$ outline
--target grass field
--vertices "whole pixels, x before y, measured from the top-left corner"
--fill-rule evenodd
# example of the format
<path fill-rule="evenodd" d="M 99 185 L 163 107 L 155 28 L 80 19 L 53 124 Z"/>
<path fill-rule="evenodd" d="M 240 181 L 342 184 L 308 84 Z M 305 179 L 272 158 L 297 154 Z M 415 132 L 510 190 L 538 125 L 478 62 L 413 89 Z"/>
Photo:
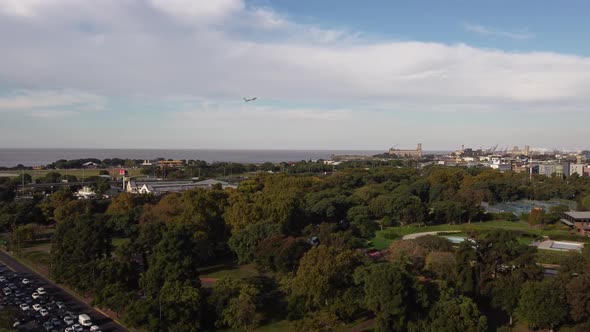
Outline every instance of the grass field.
<path fill-rule="evenodd" d="M 404 226 L 392 227 L 376 232 L 376 236 L 372 240 L 372 247 L 378 249 L 386 249 L 392 241 L 405 235 L 426 232 L 432 232 L 437 231 L 441 232 L 448 231 L 460 231 L 461 233 L 468 234 L 471 232 L 482 232 L 499 229 L 518 231 L 529 234 L 529 237 L 522 237 L 518 239 L 524 243 L 530 243 L 531 237 L 553 236 L 570 237 L 572 235 L 567 227 L 558 225 L 551 228 L 544 228 L 532 227 L 528 224 L 524 222 L 518 221 L 513 222 L 509 221 L 489 221 L 485 222 L 476 222 L 468 224 L 424 226 Z"/>
<path fill-rule="evenodd" d="M 575 252 L 562 251 L 552 250 L 538 250 L 536 254 L 537 261 L 538 263 L 549 264 L 561 265 L 565 259 L 576 254 Z"/>
<path fill-rule="evenodd" d="M 219 279 L 225 277 L 229 277 L 236 278 L 240 279 L 253 277 L 261 275 L 257 270 L 254 264 L 241 265 L 225 264 L 220 264 L 218 265 L 210 266 L 199 269 L 200 277 L 205 278 L 210 278 Z"/>

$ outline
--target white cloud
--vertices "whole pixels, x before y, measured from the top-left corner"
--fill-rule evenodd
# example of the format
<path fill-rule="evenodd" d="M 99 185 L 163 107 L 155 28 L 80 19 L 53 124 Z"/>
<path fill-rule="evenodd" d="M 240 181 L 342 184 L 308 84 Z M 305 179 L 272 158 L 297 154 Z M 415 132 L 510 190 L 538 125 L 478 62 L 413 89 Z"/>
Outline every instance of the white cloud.
<path fill-rule="evenodd" d="M 38 9 L 44 5 L 50 4 L 51 0 L 0 0 L 0 12 L 10 15 L 25 17 L 31 17 L 36 15 Z"/>
<path fill-rule="evenodd" d="M 306 120 L 315 121 L 334 121 L 343 120 L 351 118 L 352 110 L 348 109 L 321 108 L 305 107 L 281 107 L 255 106 L 249 105 L 256 102 L 245 103 L 243 102 L 217 102 L 195 97 L 191 99 L 185 97 L 180 99 L 167 97 L 166 100 L 180 106 L 182 110 L 173 112 L 173 118 L 183 120 L 192 120 L 205 121 L 216 120 L 221 121 L 232 120 L 241 118 L 256 119 L 260 121 L 284 120 L 289 121 Z M 183 103 L 181 102 L 192 101 L 193 103 Z"/>
<path fill-rule="evenodd" d="M 105 105 L 105 99 L 97 95 L 74 90 L 61 90 L 39 91 L 25 90 L 14 93 L 8 95 L 0 96 L 0 112 L 26 112 L 37 117 L 58 117 L 76 114 L 86 111 L 100 111 L 104 109 Z"/>
<path fill-rule="evenodd" d="M 181 19 L 195 23 L 212 23 L 227 17 L 233 13 L 243 10 L 245 6 L 243 0 L 148 0 L 154 8 Z"/>
<path fill-rule="evenodd" d="M 493 36 L 506 38 L 518 40 L 525 40 L 534 38 L 535 36 L 534 34 L 525 29 L 513 32 L 503 30 L 477 24 L 463 23 L 463 26 L 465 30 L 486 36 Z"/>

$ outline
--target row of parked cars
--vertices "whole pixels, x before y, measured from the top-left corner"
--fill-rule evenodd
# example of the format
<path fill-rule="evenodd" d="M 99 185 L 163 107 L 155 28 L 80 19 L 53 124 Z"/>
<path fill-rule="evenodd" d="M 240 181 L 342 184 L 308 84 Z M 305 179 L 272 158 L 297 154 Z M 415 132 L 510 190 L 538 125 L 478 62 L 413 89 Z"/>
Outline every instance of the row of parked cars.
<path fill-rule="evenodd" d="M 51 295 L 50 289 L 46 289 L 32 277 L 25 274 L 11 271 L 5 266 L 0 263 L 0 310 L 11 307 L 15 308 L 16 315 L 13 327 L 23 331 L 77 332 L 84 331 L 100 332 L 99 327 L 93 324 L 91 319 L 86 313 L 77 313 L 69 310 L 63 300 Z"/>

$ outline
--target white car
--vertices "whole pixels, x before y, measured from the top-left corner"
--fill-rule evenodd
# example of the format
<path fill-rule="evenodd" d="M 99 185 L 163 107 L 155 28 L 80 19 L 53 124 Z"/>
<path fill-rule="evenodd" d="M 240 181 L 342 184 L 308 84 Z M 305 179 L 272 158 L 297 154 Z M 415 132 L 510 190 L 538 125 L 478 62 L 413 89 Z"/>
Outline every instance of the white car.
<path fill-rule="evenodd" d="M 31 281 L 29 279 L 25 278 L 20 281 L 24 284 L 29 284 Z"/>
<path fill-rule="evenodd" d="M 41 315 L 42 316 L 46 316 L 50 313 L 45 309 L 43 308 L 39 310 L 39 312 Z"/>
<path fill-rule="evenodd" d="M 40 297 L 39 293 L 35 292 L 32 293 L 32 298 L 35 299 L 39 298 Z"/>
<path fill-rule="evenodd" d="M 96 325 L 92 325 L 90 328 L 90 331 L 93 332 L 100 332 L 100 328 Z"/>
<path fill-rule="evenodd" d="M 37 293 L 41 295 L 44 294 L 46 294 L 46 292 L 44 288 L 43 287 L 39 287 L 37 290 Z"/>
<path fill-rule="evenodd" d="M 25 311 L 30 309 L 29 305 L 25 303 L 24 303 L 20 304 L 20 306 L 21 310 Z"/>
<path fill-rule="evenodd" d="M 31 307 L 36 311 L 38 311 L 42 309 L 41 305 L 39 304 L 35 304 Z"/>

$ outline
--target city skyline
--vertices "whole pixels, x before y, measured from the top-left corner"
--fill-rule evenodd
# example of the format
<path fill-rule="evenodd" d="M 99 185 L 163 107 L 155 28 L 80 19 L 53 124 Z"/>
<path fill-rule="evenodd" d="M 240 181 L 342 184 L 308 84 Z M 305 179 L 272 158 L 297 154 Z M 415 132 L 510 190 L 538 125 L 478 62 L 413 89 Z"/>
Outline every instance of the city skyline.
<path fill-rule="evenodd" d="M 217 1 L 162 0 L 102 1 L 89 6 L 81 0 L 0 0 L 0 31 L 3 59 L 0 63 L 0 148 L 39 148 L 326 149 L 381 150 L 397 144 L 399 148 L 411 148 L 420 141 L 426 150 L 453 150 L 463 145 L 484 149 L 497 144 L 511 148 L 515 145 L 574 151 L 588 149 L 585 140 L 590 115 L 585 106 L 590 100 L 590 49 L 580 42 L 590 27 L 584 16 L 590 5 L 580 1 L 539 6 L 534 1 L 481 3 L 453 1 L 447 3 L 374 1 L 365 5 L 330 1 L 221 0 Z"/>

